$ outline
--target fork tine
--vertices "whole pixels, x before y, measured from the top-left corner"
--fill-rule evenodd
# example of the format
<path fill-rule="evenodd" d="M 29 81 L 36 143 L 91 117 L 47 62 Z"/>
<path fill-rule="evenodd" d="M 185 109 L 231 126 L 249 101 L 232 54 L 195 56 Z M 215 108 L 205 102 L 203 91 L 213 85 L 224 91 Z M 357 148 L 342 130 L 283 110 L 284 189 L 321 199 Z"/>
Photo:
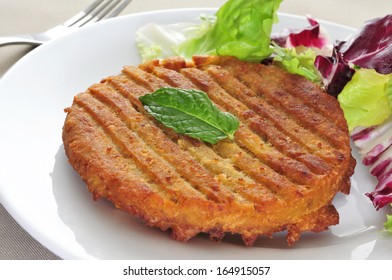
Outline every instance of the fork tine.
<path fill-rule="evenodd" d="M 88 6 L 82 11 L 81 11 L 74 16 L 67 20 L 61 25 L 68 27 L 69 27 L 75 24 L 89 14 L 101 4 L 101 3 L 106 0 L 96 0 Z"/>
<path fill-rule="evenodd" d="M 108 18 L 109 18 L 117 16 L 131 1 L 132 0 L 124 0 L 123 2 L 116 6 L 118 7 L 116 8 L 110 13 L 105 17 Z"/>
<path fill-rule="evenodd" d="M 108 2 L 110 2 L 111 3 L 106 3 L 106 5 L 102 7 L 102 9 L 88 22 L 93 22 L 101 20 L 103 18 L 114 9 L 115 5 L 116 7 L 118 3 L 122 1 L 120 0 L 113 0 Z"/>
<path fill-rule="evenodd" d="M 110 0 L 106 1 L 104 0 L 97 6 L 88 13 L 86 13 L 84 17 L 78 21 L 73 24 L 72 26 L 80 27 L 90 22 L 96 22 L 98 18 L 97 18 L 99 14 L 103 11 L 109 6 L 110 6 L 111 2 L 115 2 L 119 0 Z"/>
<path fill-rule="evenodd" d="M 84 25 L 98 21 L 104 18 L 109 18 L 118 15 L 132 0 L 97 0 L 91 4 L 84 10 L 65 22 L 64 24 L 68 27 L 80 27 Z"/>

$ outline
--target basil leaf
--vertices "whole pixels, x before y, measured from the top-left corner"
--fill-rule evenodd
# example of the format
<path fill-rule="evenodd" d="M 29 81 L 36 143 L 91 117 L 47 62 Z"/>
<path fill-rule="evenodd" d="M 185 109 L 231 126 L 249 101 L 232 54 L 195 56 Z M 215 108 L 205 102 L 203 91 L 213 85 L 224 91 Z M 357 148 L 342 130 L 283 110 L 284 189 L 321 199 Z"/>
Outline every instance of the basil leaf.
<path fill-rule="evenodd" d="M 239 128 L 239 121 L 235 116 L 229 113 L 220 111 L 212 102 L 204 92 L 196 90 L 188 90 L 176 88 L 161 88 L 153 93 L 138 97 L 146 110 L 160 122 L 166 126 L 173 129 L 180 134 L 184 134 L 208 143 L 214 144 L 227 137 L 234 139 L 234 132 Z"/>

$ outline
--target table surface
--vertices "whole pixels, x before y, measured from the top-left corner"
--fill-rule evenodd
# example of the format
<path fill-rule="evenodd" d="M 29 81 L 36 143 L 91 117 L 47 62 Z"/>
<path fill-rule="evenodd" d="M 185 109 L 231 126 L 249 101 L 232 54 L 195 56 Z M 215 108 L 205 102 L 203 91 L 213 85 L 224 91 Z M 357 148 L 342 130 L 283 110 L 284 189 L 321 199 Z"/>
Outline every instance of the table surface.
<path fill-rule="evenodd" d="M 45 30 L 67 19 L 89 4 L 92 0 L 67 1 L 61 0 L 0 0 L 0 36 L 28 33 L 33 33 Z M 316 18 L 334 22 L 355 28 L 359 28 L 365 20 L 385 15 L 392 12 L 392 0 L 377 0 L 373 1 L 365 0 L 287 0 L 282 2 L 279 11 L 303 16 L 309 14 Z M 0 200 L 0 259 L 60 259 L 36 241 L 15 222 L 2 205 Z M 200 7 L 220 7 L 226 0 L 133 0 L 129 5 L 120 15 L 125 15 L 144 11 L 166 9 Z M 17 61 L 24 55 L 31 50 L 31 47 L 22 45 L 0 47 L 0 77 Z"/>

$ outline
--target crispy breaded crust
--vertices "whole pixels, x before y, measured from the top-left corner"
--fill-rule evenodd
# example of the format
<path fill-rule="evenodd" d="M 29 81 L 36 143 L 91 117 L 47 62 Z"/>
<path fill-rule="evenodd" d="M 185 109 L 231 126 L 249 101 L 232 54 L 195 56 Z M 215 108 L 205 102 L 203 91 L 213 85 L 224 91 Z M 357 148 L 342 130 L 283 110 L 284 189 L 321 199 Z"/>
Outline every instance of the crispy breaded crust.
<path fill-rule="evenodd" d="M 208 233 L 213 240 L 221 240 L 226 233 L 240 234 L 246 245 L 253 245 L 259 235 L 271 236 L 275 232 L 287 230 L 287 241 L 290 246 L 296 242 L 304 230 L 318 232 L 338 223 L 339 217 L 331 202 L 337 192 L 349 193 L 349 178 L 352 174 L 355 162 L 351 156 L 348 129 L 338 102 L 317 86 L 301 77 L 287 73 L 280 68 L 252 63 L 246 63 L 230 57 L 199 56 L 189 62 L 176 58 L 161 61 L 155 60 L 136 67 L 125 67 L 120 75 L 109 77 L 75 97 L 72 106 L 66 109 L 67 115 L 63 130 L 64 147 L 70 163 L 81 176 L 95 199 L 105 198 L 113 202 L 115 206 L 143 219 L 148 225 L 172 231 L 172 239 L 186 241 L 201 232 Z M 156 122 L 144 109 L 137 98 L 165 86 L 202 89 L 218 107 L 237 116 L 240 121 L 240 127 L 233 140 L 223 140 L 213 146 L 178 134 Z"/>

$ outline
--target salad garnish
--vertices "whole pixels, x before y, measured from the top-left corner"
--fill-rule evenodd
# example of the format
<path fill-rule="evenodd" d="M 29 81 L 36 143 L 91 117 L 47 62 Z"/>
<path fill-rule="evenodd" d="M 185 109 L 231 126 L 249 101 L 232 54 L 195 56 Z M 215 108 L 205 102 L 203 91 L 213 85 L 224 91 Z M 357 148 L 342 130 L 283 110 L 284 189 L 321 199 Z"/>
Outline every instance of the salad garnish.
<path fill-rule="evenodd" d="M 239 128 L 239 121 L 235 116 L 227 112 L 220 111 L 210 100 L 205 92 L 197 90 L 190 90 L 175 88 L 161 88 L 153 93 L 144 95 L 139 98 L 146 110 L 160 122 L 166 126 L 171 128 L 180 134 L 184 134 L 208 143 L 214 144 L 221 140 L 226 138 L 233 139 L 235 131 Z"/>

